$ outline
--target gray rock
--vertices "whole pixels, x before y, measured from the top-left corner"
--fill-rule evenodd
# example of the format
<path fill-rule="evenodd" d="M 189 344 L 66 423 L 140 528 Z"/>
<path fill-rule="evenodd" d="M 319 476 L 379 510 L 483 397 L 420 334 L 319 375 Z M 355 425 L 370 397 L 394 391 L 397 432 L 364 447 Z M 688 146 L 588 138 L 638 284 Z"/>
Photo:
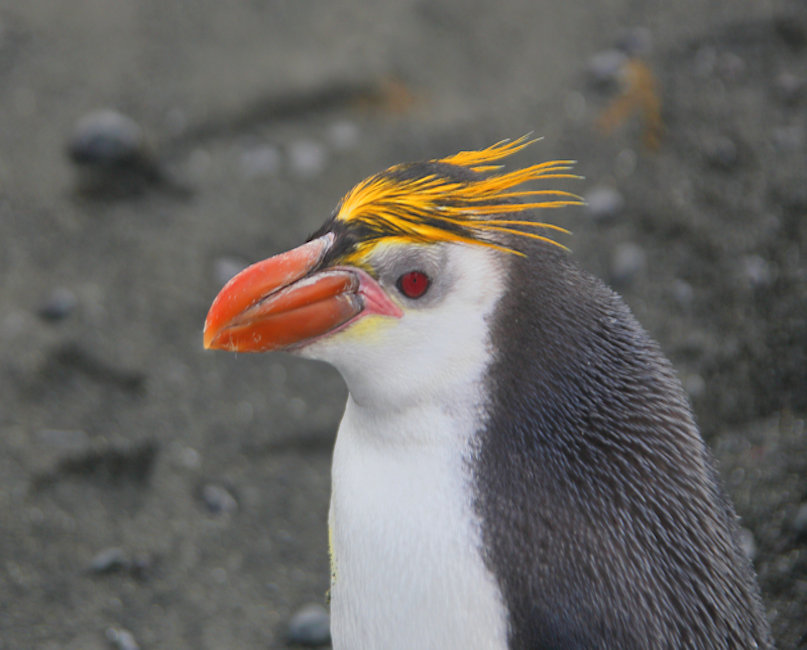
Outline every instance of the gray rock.
<path fill-rule="evenodd" d="M 706 162 L 716 169 L 731 170 L 736 166 L 739 160 L 737 147 L 733 140 L 726 136 L 719 136 L 705 141 L 703 151 Z"/>
<path fill-rule="evenodd" d="M 149 156 L 145 135 L 140 126 L 130 118 L 116 111 L 108 109 L 99 109 L 80 118 L 68 143 L 68 152 L 71 159 L 75 164 L 105 168 L 140 166 Z"/>
<path fill-rule="evenodd" d="M 151 188 L 158 188 L 177 197 L 186 197 L 190 195 L 189 187 L 175 181 L 162 165 L 142 128 L 130 118 L 114 110 L 104 109 L 88 113 L 78 121 L 67 144 L 67 151 L 69 158 L 77 168 L 77 190 L 88 198 L 113 198 L 120 199 L 137 195 Z"/>
<path fill-rule="evenodd" d="M 148 579 L 150 576 L 155 563 L 155 558 L 152 554 L 142 553 L 136 553 L 130 560 L 127 568 L 130 574 L 135 578 L 142 580 Z"/>
<path fill-rule="evenodd" d="M 624 65 L 628 58 L 626 54 L 618 49 L 610 49 L 596 53 L 589 59 L 587 67 L 589 75 L 596 84 L 606 86 L 617 83 Z"/>
<path fill-rule="evenodd" d="M 38 309 L 38 315 L 44 320 L 54 322 L 62 320 L 68 317 L 76 308 L 78 301 L 74 293 L 69 289 L 62 287 L 56 287 L 43 302 Z"/>
<path fill-rule="evenodd" d="M 289 623 L 287 634 L 287 639 L 290 644 L 294 644 L 313 647 L 327 645 L 330 641 L 330 626 L 329 615 L 326 609 L 320 604 L 312 603 L 303 606 L 293 615 Z"/>
<path fill-rule="evenodd" d="M 140 646 L 135 639 L 132 633 L 125 629 L 117 627 L 111 627 L 106 630 L 105 636 L 115 650 L 140 650 Z"/>
<path fill-rule="evenodd" d="M 647 27 L 634 27 L 624 32 L 619 39 L 617 44 L 618 48 L 630 56 L 647 56 L 652 50 L 652 33 Z"/>
<path fill-rule="evenodd" d="M 748 528 L 740 527 L 738 532 L 739 532 L 738 541 L 743 552 L 750 562 L 755 559 L 757 552 L 757 547 L 753 533 Z"/>
<path fill-rule="evenodd" d="M 769 262 L 759 255 L 749 255 L 742 258 L 740 262 L 741 266 L 741 277 L 753 288 L 764 288 L 770 286 L 774 279 L 774 272 Z"/>
<path fill-rule="evenodd" d="M 248 149 L 241 154 L 241 170 L 246 177 L 251 179 L 260 178 L 276 175 L 280 169 L 281 163 L 281 156 L 277 148 L 269 145 L 262 145 L 254 147 Z"/>
<path fill-rule="evenodd" d="M 635 278 L 637 274 L 645 268 L 646 262 L 646 255 L 644 250 L 638 245 L 632 242 L 623 242 L 616 247 L 612 256 L 610 270 L 610 275 L 613 282 L 619 285 L 625 285 L 631 283 Z"/>
<path fill-rule="evenodd" d="M 353 121 L 341 120 L 331 124 L 328 128 L 328 139 L 332 147 L 339 151 L 343 151 L 355 149 L 358 146 L 360 138 L 360 132 L 359 128 Z"/>
<path fill-rule="evenodd" d="M 694 299 L 694 291 L 691 285 L 687 282 L 680 279 L 673 280 L 671 287 L 671 294 L 676 303 L 682 308 L 687 309 L 691 307 Z"/>
<path fill-rule="evenodd" d="M 146 553 L 138 553 L 131 555 L 119 547 L 109 547 L 97 553 L 90 563 L 87 568 L 88 572 L 98 575 L 106 575 L 115 573 L 124 572 L 137 579 L 144 580 L 148 578 L 155 563 L 154 557 Z"/>
<path fill-rule="evenodd" d="M 706 387 L 706 382 L 700 374 L 696 373 L 692 373 L 685 376 L 683 382 L 685 390 L 691 399 L 696 400 L 704 394 Z"/>
<path fill-rule="evenodd" d="M 590 191 L 585 197 L 586 203 L 586 209 L 589 215 L 596 220 L 601 221 L 611 219 L 619 215 L 624 208 L 625 202 L 623 197 L 619 191 L 609 186 L 597 186 Z"/>
<path fill-rule="evenodd" d="M 321 144 L 312 140 L 299 140 L 292 143 L 289 147 L 288 152 L 290 169 L 297 175 L 303 177 L 313 177 L 321 173 L 325 166 L 327 161 L 327 153 L 325 147 Z"/>
<path fill-rule="evenodd" d="M 807 538 L 807 503 L 802 503 L 799 507 L 795 515 L 792 520 L 792 527 L 798 538 L 803 539 Z"/>
<path fill-rule="evenodd" d="M 238 503 L 234 496 L 225 488 L 219 485 L 213 484 L 204 484 L 201 489 L 201 496 L 202 500 L 209 511 L 214 514 L 226 514 L 234 512 L 238 509 Z"/>
<path fill-rule="evenodd" d="M 106 574 L 120 571 L 129 567 L 129 560 L 124 550 L 118 547 L 111 547 L 98 552 L 90 563 L 88 569 L 91 572 L 97 574 Z"/>

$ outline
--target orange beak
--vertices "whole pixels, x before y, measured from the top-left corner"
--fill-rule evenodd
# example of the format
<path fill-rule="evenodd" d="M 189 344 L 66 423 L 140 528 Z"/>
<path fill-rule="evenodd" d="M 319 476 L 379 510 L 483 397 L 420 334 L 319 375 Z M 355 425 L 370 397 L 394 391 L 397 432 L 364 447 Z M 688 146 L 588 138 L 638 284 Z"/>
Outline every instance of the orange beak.
<path fill-rule="evenodd" d="M 373 278 L 362 270 L 350 267 L 318 268 L 335 237 L 327 234 L 301 246 L 252 265 L 239 273 L 224 286 L 210 307 L 204 326 L 204 348 L 221 349 L 240 352 L 257 352 L 298 347 L 343 328 L 365 315 L 374 314 L 401 317 L 402 313 Z"/>

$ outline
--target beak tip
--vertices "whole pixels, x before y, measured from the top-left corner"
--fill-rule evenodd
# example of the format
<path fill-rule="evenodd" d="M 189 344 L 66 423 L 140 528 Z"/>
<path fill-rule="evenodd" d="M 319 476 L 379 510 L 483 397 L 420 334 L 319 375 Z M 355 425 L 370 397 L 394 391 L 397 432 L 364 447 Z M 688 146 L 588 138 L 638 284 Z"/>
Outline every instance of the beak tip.
<path fill-rule="evenodd" d="M 206 350 L 218 349 L 216 342 L 219 330 L 211 325 L 208 318 L 205 323 L 203 331 L 203 348 Z"/>

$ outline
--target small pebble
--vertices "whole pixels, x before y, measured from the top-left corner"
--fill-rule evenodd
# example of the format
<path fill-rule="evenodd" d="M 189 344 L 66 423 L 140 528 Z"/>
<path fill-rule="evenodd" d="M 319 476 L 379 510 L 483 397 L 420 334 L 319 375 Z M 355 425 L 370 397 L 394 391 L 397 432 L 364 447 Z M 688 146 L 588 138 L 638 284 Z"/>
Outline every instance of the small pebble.
<path fill-rule="evenodd" d="M 601 85 L 609 85 L 618 82 L 623 67 L 628 58 L 625 53 L 617 49 L 609 49 L 594 54 L 589 60 L 587 65 L 588 73 L 594 82 Z"/>
<path fill-rule="evenodd" d="M 704 155 L 707 162 L 712 166 L 719 169 L 730 170 L 736 166 L 738 161 L 738 152 L 737 147 L 733 140 L 725 136 L 719 136 L 704 143 Z"/>
<path fill-rule="evenodd" d="M 201 456 L 198 451 L 190 447 L 181 446 L 176 452 L 177 462 L 183 467 L 187 469 L 198 469 L 201 465 Z"/>
<path fill-rule="evenodd" d="M 90 563 L 88 568 L 90 572 L 98 574 L 107 574 L 122 570 L 130 565 L 127 555 L 121 548 L 115 547 L 111 547 L 98 552 Z"/>
<path fill-rule="evenodd" d="M 705 381 L 701 375 L 696 373 L 693 373 L 686 376 L 683 381 L 685 390 L 691 399 L 695 400 L 699 398 L 704 394 L 706 386 Z"/>
<path fill-rule="evenodd" d="M 741 258 L 741 271 L 743 279 L 753 288 L 764 288 L 771 285 L 774 278 L 774 274 L 768 261 L 758 255 L 749 255 Z"/>
<path fill-rule="evenodd" d="M 132 633 L 125 629 L 116 627 L 111 627 L 106 630 L 106 637 L 107 639 L 115 650 L 139 650 L 140 648 Z"/>
<path fill-rule="evenodd" d="M 264 145 L 249 149 L 243 152 L 241 156 L 241 170 L 246 177 L 252 179 L 263 178 L 277 174 L 280 168 L 281 162 L 281 155 L 277 148 L 268 145 Z"/>
<path fill-rule="evenodd" d="M 747 477 L 747 473 L 744 467 L 736 467 L 730 472 L 728 479 L 728 485 L 735 487 L 739 487 L 745 483 Z"/>
<path fill-rule="evenodd" d="M 807 538 L 807 503 L 802 503 L 799 507 L 792 521 L 792 527 L 798 538 L 803 539 Z"/>
<path fill-rule="evenodd" d="M 740 527 L 738 533 L 739 533 L 738 538 L 739 544 L 743 552 L 750 562 L 755 559 L 757 552 L 757 547 L 753 533 L 748 529 L 744 527 Z"/>
<path fill-rule="evenodd" d="M 676 279 L 671 286 L 672 297 L 679 306 L 685 309 L 691 307 L 694 297 L 694 291 L 691 285 L 685 281 L 680 279 Z"/>
<path fill-rule="evenodd" d="M 639 57 L 648 55 L 652 49 L 652 33 L 647 27 L 635 27 L 626 31 L 619 39 L 617 45 L 620 50 L 632 57 Z"/>
<path fill-rule="evenodd" d="M 327 153 L 325 147 L 316 141 L 310 140 L 298 140 L 290 145 L 288 150 L 289 162 L 292 171 L 299 176 L 308 178 L 316 176 L 324 169 L 327 161 Z"/>
<path fill-rule="evenodd" d="M 804 93 L 807 86 L 805 79 L 801 78 L 790 72 L 783 72 L 778 75 L 774 81 L 774 89 L 777 95 L 784 103 L 789 104 L 795 103 Z"/>
<path fill-rule="evenodd" d="M 333 123 L 328 128 L 328 138 L 329 142 L 334 149 L 341 151 L 351 150 L 358 146 L 360 133 L 359 127 L 353 122 L 345 120 L 341 120 Z"/>
<path fill-rule="evenodd" d="M 320 604 L 313 603 L 302 606 L 292 617 L 288 626 L 287 638 L 289 643 L 313 647 L 327 645 L 330 641 L 330 622 L 327 610 Z"/>
<path fill-rule="evenodd" d="M 106 168 L 140 165 L 147 155 L 146 139 L 140 126 L 130 118 L 114 110 L 102 109 L 87 114 L 78 121 L 68 144 L 68 151 L 71 158 L 76 164 Z"/>
<path fill-rule="evenodd" d="M 155 559 L 151 554 L 137 553 L 130 560 L 128 568 L 131 575 L 136 578 L 142 580 L 148 578 L 155 564 Z"/>
<path fill-rule="evenodd" d="M 68 317 L 76 309 L 78 302 L 76 296 L 71 290 L 63 287 L 56 287 L 38 308 L 38 315 L 44 320 L 54 322 L 62 320 Z"/>
<path fill-rule="evenodd" d="M 300 397 L 293 397 L 287 401 L 288 409 L 292 417 L 296 419 L 300 419 L 310 413 L 310 408 L 304 399 Z"/>
<path fill-rule="evenodd" d="M 623 242 L 616 247 L 612 256 L 611 263 L 611 278 L 615 284 L 626 285 L 633 281 L 638 273 L 644 269 L 646 261 L 646 255 L 643 249 L 637 244 L 630 242 Z"/>
<path fill-rule="evenodd" d="M 105 109 L 90 113 L 79 120 L 67 145 L 67 154 L 77 168 L 77 190 L 87 197 L 125 198 L 140 194 L 150 188 L 158 187 L 177 196 L 188 196 L 188 188 L 174 181 L 165 171 L 149 145 L 144 131 L 131 118 L 112 110 Z"/>
<path fill-rule="evenodd" d="M 238 503 L 234 496 L 226 489 L 220 485 L 212 484 L 205 484 L 201 490 L 201 498 L 210 512 L 214 514 L 225 514 L 233 512 L 238 509 Z"/>
<path fill-rule="evenodd" d="M 585 196 L 586 204 L 586 210 L 591 217 L 598 221 L 604 221 L 618 216 L 623 210 L 625 203 L 623 198 L 620 192 L 614 188 L 607 186 L 599 186 L 594 188 Z"/>

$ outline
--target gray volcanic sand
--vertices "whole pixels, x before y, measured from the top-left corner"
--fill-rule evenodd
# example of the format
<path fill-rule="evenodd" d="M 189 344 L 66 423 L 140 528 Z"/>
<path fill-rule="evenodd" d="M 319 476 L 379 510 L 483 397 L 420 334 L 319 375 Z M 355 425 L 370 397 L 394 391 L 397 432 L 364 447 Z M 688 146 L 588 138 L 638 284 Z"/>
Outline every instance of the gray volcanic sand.
<path fill-rule="evenodd" d="M 585 180 L 560 185 L 590 197 L 590 207 L 548 212 L 545 218 L 575 232 L 564 239 L 582 265 L 615 285 L 678 368 L 746 531 L 779 647 L 807 647 L 807 262 L 807 5 L 799 1 L 637 3 L 617 0 L 595 3 L 362 1 L 242 3 L 156 1 L 126 2 L 29 0 L 0 6 L 0 648 L 127 648 L 124 630 L 143 648 L 285 648 L 287 622 L 305 602 L 323 602 L 328 580 L 326 529 L 330 451 L 347 391 L 333 369 L 285 355 L 235 355 L 202 351 L 201 330 L 207 307 L 231 270 L 301 243 L 328 215 L 342 194 L 363 177 L 396 162 L 441 156 L 531 132 L 546 139 L 507 162 L 511 167 L 554 158 L 575 159 Z M 116 168 L 81 174 L 64 152 L 77 120 L 100 106 L 120 110 L 142 126 L 150 146 Z M 648 146 L 641 115 L 628 115 L 608 134 L 595 124 L 625 86 L 625 68 L 614 48 L 621 47 L 653 71 L 640 96 L 660 98 L 663 126 L 658 150 Z"/>

